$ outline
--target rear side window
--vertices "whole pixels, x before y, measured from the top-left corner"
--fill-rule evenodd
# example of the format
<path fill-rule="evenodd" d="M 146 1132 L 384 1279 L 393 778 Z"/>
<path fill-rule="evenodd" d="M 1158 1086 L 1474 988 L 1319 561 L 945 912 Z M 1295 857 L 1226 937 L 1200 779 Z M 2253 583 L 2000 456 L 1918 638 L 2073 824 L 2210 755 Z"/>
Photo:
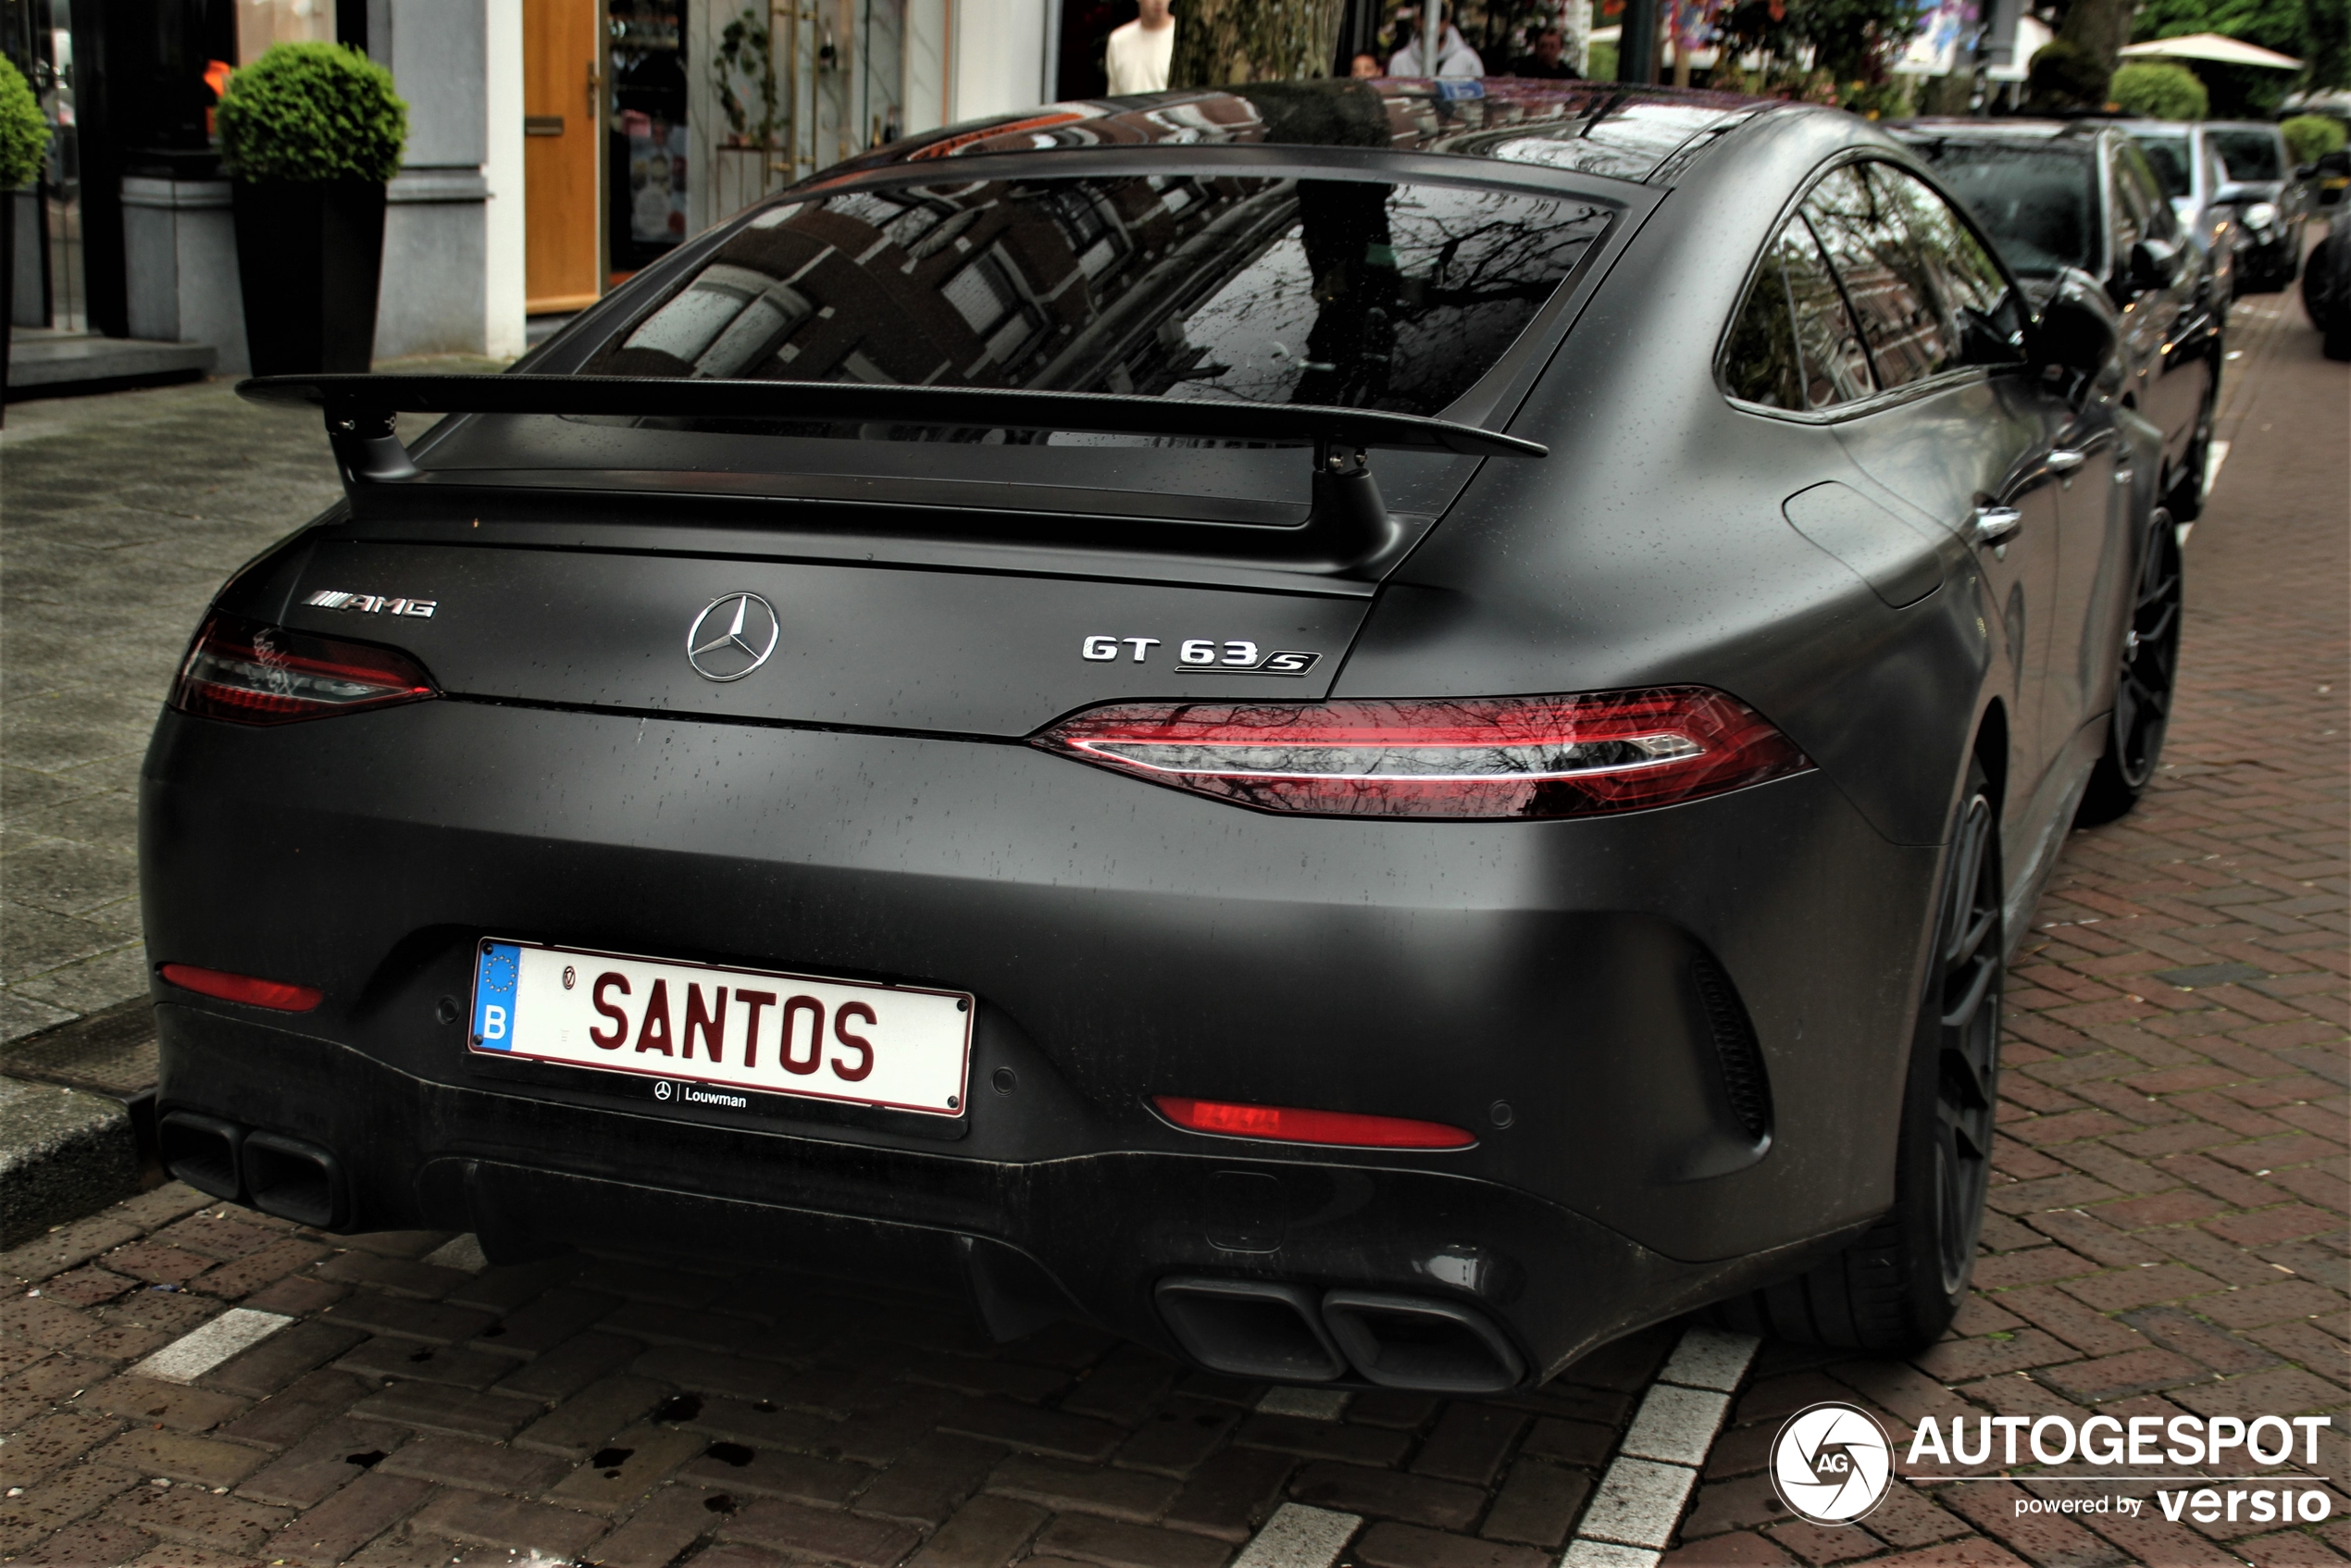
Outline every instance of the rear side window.
<path fill-rule="evenodd" d="M 2139 145 L 2124 142 L 2117 146 L 2116 161 L 2118 177 L 2135 188 L 2139 200 L 2133 205 L 2144 211 L 2146 233 L 2170 242 L 2177 238 L 2177 218 L 2162 188 L 2161 181 Z"/>
<path fill-rule="evenodd" d="M 1749 403 L 1797 411 L 1815 410 L 1868 397 L 1874 388 L 1858 330 L 1808 225 L 1800 217 L 1793 218 L 1768 248 L 1727 339 L 1723 366 L 1724 385 L 1733 396 Z"/>
<path fill-rule="evenodd" d="M 2147 161 L 2164 195 L 2171 200 L 2191 195 L 2194 187 L 2190 144 L 2185 135 L 2143 134 L 2133 136 L 2133 141 Z"/>
<path fill-rule="evenodd" d="M 1830 174 L 1803 206 L 1853 309 L 1880 385 L 1890 390 L 1935 374 L 1956 363 L 1956 347 L 1934 304 L 1926 266 L 1900 214 L 1863 175 L 1860 165 L 1849 165 Z"/>
<path fill-rule="evenodd" d="M 583 370 L 594 374 L 828 380 L 1140 393 L 1176 398 L 1343 404 L 1426 415 L 1439 412 L 1489 371 L 1605 232 L 1614 209 L 1582 200 L 1433 184 L 1186 175 L 980 181 L 872 187 L 770 208 L 732 235 L 684 286 L 620 332 Z"/>
<path fill-rule="evenodd" d="M 1880 196 L 1889 223 L 1903 234 L 1906 250 L 1916 259 L 1912 275 L 1938 323 L 1946 358 L 1937 370 L 1958 363 L 1983 365 L 2021 358 L 2021 349 L 2008 340 L 2022 325 L 2021 306 L 2012 302 L 2009 281 L 1983 243 L 1942 196 L 1909 172 L 1885 164 L 1866 165 L 1870 182 Z"/>
<path fill-rule="evenodd" d="M 2258 130 L 2213 130 L 2207 132 L 2208 140 L 2216 148 L 2231 180 L 2240 181 L 2276 181 L 2285 178 L 2280 134 Z"/>

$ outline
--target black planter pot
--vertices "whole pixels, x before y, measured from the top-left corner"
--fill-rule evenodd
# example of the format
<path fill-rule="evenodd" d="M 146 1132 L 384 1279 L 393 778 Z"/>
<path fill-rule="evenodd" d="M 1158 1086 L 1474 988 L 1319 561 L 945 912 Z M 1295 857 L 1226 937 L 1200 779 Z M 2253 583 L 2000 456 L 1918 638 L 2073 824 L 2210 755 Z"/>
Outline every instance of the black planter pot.
<path fill-rule="evenodd" d="M 370 367 L 382 260 L 386 188 L 382 183 L 353 180 L 312 182 L 236 180 L 231 191 L 247 341 L 253 370 L 256 375 L 367 371 Z"/>

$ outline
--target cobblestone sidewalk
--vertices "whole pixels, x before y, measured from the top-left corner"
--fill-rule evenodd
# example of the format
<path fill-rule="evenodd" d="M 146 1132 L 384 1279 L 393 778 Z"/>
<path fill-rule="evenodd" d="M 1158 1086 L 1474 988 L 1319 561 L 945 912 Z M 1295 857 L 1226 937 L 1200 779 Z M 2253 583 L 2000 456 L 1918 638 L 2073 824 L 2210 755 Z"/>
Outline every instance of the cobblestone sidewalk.
<path fill-rule="evenodd" d="M 187 387 L 13 405 L 0 442 L 0 1042 L 146 992 L 135 882 L 135 778 L 159 705 L 203 608 L 231 570 L 333 501 L 340 492 L 316 416 L 240 404 L 226 380 Z"/>

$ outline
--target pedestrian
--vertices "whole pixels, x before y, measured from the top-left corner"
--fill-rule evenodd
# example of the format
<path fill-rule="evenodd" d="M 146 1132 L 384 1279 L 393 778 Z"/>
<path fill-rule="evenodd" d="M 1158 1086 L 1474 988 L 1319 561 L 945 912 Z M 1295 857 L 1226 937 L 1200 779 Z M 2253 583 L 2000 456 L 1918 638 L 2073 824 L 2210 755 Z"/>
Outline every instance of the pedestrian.
<path fill-rule="evenodd" d="M 1475 78 L 1486 74 L 1480 56 L 1466 42 L 1452 20 L 1450 6 L 1443 12 L 1441 39 L 1434 71 L 1425 68 L 1417 31 L 1389 59 L 1387 74 L 1392 77 Z"/>
<path fill-rule="evenodd" d="M 1513 65 L 1512 74 L 1522 78 L 1548 80 L 1582 80 L 1582 75 L 1565 57 L 1565 37 L 1561 28 L 1554 26 L 1542 29 L 1534 38 L 1532 52 Z"/>
<path fill-rule="evenodd" d="M 1139 0 L 1139 16 L 1112 31 L 1108 38 L 1105 56 L 1109 91 L 1115 95 L 1164 91 L 1168 87 L 1175 30 L 1172 15 L 1172 0 Z"/>
<path fill-rule="evenodd" d="M 1375 55 L 1365 52 L 1356 54 L 1351 60 L 1349 74 L 1353 80 L 1371 80 L 1380 78 L 1384 73 L 1378 60 Z"/>

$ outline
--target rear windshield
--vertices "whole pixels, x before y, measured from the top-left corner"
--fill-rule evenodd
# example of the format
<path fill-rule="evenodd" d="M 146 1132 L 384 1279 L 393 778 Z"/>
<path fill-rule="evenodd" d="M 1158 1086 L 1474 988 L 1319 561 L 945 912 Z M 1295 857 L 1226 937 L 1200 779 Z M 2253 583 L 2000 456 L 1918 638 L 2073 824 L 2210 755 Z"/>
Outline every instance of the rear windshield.
<path fill-rule="evenodd" d="M 1946 142 L 1926 148 L 1935 171 L 1970 208 L 2015 273 L 2046 276 L 2068 266 L 2097 270 L 2099 246 L 2095 165 L 2081 152 L 2068 149 Z"/>
<path fill-rule="evenodd" d="M 2215 130 L 2208 131 L 2208 138 L 2219 155 L 2231 180 L 2241 181 L 2275 181 L 2283 179 L 2283 156 L 2280 146 L 2281 139 L 2276 133 L 2253 130 Z"/>
<path fill-rule="evenodd" d="M 2193 189 L 2190 144 L 2185 135 L 2154 135 L 2137 134 L 2133 137 L 2156 174 L 2164 194 L 2174 200 L 2191 195 Z"/>
<path fill-rule="evenodd" d="M 1435 184 L 1206 175 L 1140 176 L 877 185 L 773 207 L 736 232 L 678 290 L 617 333 L 582 370 L 610 376 L 736 378 L 1126 392 L 1174 398 L 1337 404 L 1429 415 L 1440 412 L 1491 369 L 1604 233 L 1612 208 L 1578 200 Z"/>

